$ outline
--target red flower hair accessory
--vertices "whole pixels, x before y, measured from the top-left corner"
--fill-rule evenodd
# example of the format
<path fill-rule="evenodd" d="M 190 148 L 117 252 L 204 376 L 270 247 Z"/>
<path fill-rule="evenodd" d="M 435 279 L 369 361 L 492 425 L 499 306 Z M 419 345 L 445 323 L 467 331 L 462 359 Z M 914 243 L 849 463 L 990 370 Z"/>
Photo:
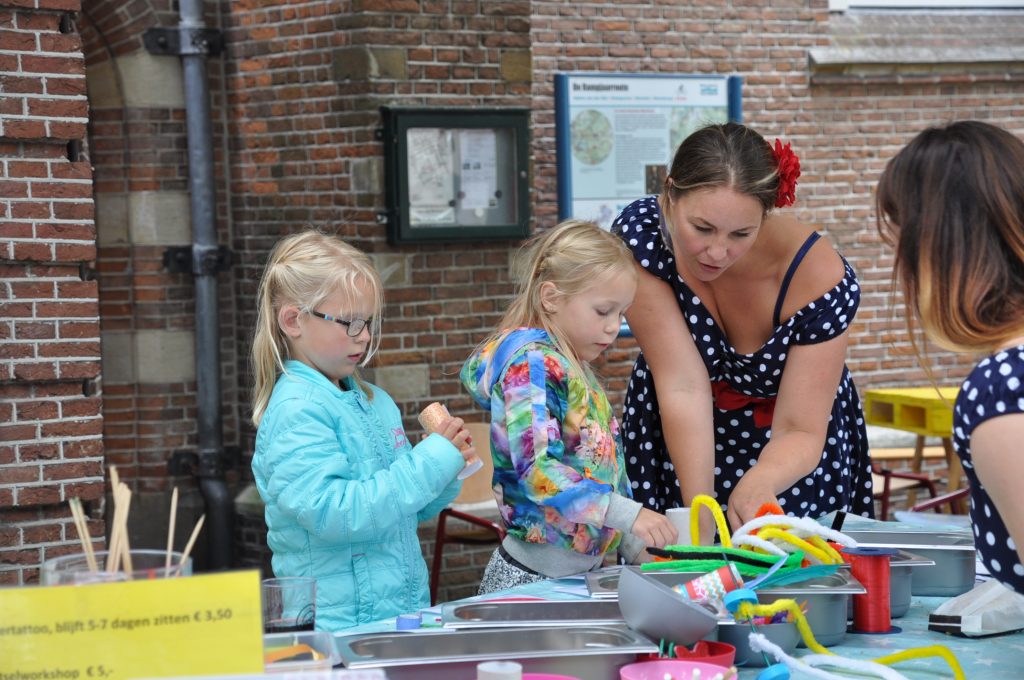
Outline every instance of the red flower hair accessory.
<path fill-rule="evenodd" d="M 801 174 L 799 158 L 792 150 L 789 142 L 783 146 L 780 140 L 776 139 L 772 152 L 777 165 L 779 178 L 779 186 L 775 204 L 776 208 L 786 207 L 795 204 L 795 192 L 797 181 Z"/>

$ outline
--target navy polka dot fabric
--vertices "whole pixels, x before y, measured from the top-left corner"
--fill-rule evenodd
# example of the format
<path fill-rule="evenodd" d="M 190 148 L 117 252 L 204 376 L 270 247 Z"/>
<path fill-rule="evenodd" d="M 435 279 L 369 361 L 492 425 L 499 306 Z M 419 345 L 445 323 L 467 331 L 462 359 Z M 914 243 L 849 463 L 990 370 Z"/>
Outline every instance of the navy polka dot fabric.
<path fill-rule="evenodd" d="M 613 224 L 612 231 L 624 239 L 642 268 L 670 284 L 712 381 L 725 381 L 734 390 L 753 397 L 768 398 L 776 396 L 791 345 L 823 343 L 844 331 L 853 320 L 861 297 L 855 274 L 845 259 L 845 276 L 834 288 L 779 324 L 762 348 L 749 355 L 735 351 L 707 308 L 677 273 L 671 249 L 663 243 L 660 210 L 655 195 L 636 201 L 625 208 Z M 781 507 L 790 515 L 817 517 L 837 509 L 870 517 L 874 515 L 867 438 L 860 401 L 849 371 L 845 367 L 833 405 L 819 467 L 778 496 Z M 679 486 L 665 446 L 654 382 L 642 353 L 637 359 L 629 382 L 622 421 L 627 468 L 635 499 L 658 512 L 681 505 Z M 757 426 L 752 406 L 728 410 L 714 408 L 715 446 L 715 496 L 724 509 L 735 484 L 756 462 L 771 435 L 770 425 Z"/>
<path fill-rule="evenodd" d="M 980 362 L 963 383 L 955 404 L 953 442 L 962 463 L 971 488 L 970 512 L 975 535 L 975 543 L 983 562 L 993 577 L 1020 593 L 1024 593 L 1024 569 L 1017 554 L 1015 545 L 998 511 L 977 476 L 972 462 L 971 437 L 974 429 L 991 418 L 1024 412 L 1024 345 L 998 353 Z"/>

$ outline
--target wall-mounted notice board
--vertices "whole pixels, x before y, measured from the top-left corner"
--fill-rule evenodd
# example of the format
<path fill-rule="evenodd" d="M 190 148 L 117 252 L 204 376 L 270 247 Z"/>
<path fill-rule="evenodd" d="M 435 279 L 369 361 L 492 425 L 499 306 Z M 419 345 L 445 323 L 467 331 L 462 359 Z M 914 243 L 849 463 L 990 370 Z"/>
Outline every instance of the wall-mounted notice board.
<path fill-rule="evenodd" d="M 624 205 L 645 195 L 660 193 L 671 158 L 682 140 L 697 128 L 712 122 L 741 121 L 741 78 L 737 76 L 564 73 L 555 76 L 559 218 L 591 219 L 607 229 Z"/>
<path fill-rule="evenodd" d="M 460 242 L 526 238 L 529 229 L 528 172 L 529 109 L 520 108 L 445 108 L 382 106 L 385 165 L 386 220 L 389 243 Z"/>

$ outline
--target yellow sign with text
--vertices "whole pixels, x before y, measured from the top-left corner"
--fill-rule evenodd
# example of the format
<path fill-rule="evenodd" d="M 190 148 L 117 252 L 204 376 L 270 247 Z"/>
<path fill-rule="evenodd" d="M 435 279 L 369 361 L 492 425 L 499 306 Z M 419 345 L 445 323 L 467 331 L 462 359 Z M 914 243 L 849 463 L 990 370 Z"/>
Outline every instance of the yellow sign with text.
<path fill-rule="evenodd" d="M 109 680 L 264 672 L 259 571 L 241 571 L 198 576 L 99 584 L 10 588 L 0 589 L 0 680 Z"/>

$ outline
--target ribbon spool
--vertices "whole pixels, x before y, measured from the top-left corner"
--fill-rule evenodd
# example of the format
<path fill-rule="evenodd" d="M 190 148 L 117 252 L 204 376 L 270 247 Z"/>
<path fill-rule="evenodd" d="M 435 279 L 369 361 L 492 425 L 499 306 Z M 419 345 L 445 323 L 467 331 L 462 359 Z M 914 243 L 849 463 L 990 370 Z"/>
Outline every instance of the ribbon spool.
<path fill-rule="evenodd" d="M 853 595 L 853 630 L 860 633 L 887 633 L 891 631 L 890 588 L 890 558 L 898 553 L 896 549 L 866 547 L 844 548 L 843 554 L 850 557 L 852 574 L 867 590 L 866 594 Z"/>

